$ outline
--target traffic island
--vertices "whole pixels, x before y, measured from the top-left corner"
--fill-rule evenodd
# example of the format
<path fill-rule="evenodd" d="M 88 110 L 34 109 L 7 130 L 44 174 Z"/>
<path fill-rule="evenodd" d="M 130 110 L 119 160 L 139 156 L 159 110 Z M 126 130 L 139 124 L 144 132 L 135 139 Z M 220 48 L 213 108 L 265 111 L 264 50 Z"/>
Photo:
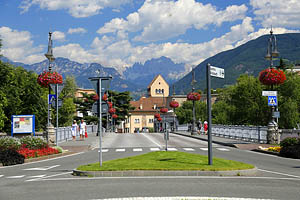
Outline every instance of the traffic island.
<path fill-rule="evenodd" d="M 257 171 L 256 167 L 246 163 L 218 158 L 213 158 L 213 165 L 208 165 L 208 157 L 202 155 L 183 152 L 174 152 L 158 151 L 156 152 L 151 152 L 146 154 L 130 157 L 108 161 L 103 162 L 103 165 L 100 167 L 99 163 L 94 163 L 80 166 L 76 169 L 73 170 L 73 175 L 78 176 L 103 177 L 119 177 L 142 176 L 246 176 L 255 175 Z"/>

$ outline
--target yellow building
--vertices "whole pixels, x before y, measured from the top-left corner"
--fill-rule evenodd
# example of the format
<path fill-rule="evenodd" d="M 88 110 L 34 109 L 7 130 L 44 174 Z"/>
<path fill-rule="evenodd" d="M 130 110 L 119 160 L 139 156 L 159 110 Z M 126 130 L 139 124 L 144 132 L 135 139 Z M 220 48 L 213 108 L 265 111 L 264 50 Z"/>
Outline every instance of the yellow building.
<path fill-rule="evenodd" d="M 164 107 L 164 106 L 168 107 L 167 102 L 167 98 L 169 95 L 169 86 L 167 82 L 163 78 L 161 75 L 157 75 L 150 83 L 147 89 L 149 97 L 142 97 L 137 101 L 132 101 L 130 102 L 134 109 L 130 111 L 128 116 L 125 122 L 125 132 L 130 133 L 145 131 L 149 131 L 149 128 L 154 128 L 154 114 L 158 112 L 160 108 Z"/>

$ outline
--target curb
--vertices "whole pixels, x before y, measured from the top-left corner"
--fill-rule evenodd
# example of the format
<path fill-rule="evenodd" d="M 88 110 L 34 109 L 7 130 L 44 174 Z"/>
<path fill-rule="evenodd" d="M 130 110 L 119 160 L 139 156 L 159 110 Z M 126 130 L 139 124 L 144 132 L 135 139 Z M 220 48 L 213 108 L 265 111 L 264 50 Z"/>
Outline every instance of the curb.
<path fill-rule="evenodd" d="M 140 177 L 161 176 L 249 176 L 254 175 L 258 172 L 256 167 L 252 169 L 241 170 L 221 171 L 169 171 L 147 170 L 139 170 L 117 171 L 82 171 L 75 169 L 73 171 L 72 175 L 77 176 L 101 177 Z"/>

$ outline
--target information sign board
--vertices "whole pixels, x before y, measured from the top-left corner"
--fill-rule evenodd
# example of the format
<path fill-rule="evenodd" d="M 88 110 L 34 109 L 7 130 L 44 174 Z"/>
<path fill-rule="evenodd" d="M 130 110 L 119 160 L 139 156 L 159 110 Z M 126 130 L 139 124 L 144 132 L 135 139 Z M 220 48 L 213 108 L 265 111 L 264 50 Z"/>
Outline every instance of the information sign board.
<path fill-rule="evenodd" d="M 223 68 L 213 67 L 215 66 L 210 66 L 210 75 L 216 77 L 220 78 L 224 78 L 225 77 L 225 73 Z"/>
<path fill-rule="evenodd" d="M 262 96 L 277 96 L 277 91 L 262 91 Z"/>
<path fill-rule="evenodd" d="M 33 133 L 35 136 L 35 115 L 12 115 L 11 120 L 11 136 L 13 136 L 13 134 L 28 133 Z"/>

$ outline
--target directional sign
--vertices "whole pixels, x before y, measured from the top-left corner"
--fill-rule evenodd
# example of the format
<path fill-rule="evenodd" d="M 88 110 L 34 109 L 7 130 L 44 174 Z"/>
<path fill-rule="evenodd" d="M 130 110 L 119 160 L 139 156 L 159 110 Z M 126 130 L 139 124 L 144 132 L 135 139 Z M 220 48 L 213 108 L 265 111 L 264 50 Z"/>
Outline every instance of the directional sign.
<path fill-rule="evenodd" d="M 59 96 L 64 87 L 64 84 L 54 84 L 50 84 L 52 90 L 55 91 L 56 94 L 56 85 L 58 86 L 57 89 L 58 88 L 57 92 L 57 96 Z"/>
<path fill-rule="evenodd" d="M 277 91 L 262 91 L 262 96 L 277 96 Z"/>
<path fill-rule="evenodd" d="M 272 117 L 276 118 L 280 118 L 280 112 L 278 111 L 274 111 Z"/>
<path fill-rule="evenodd" d="M 52 104 L 53 100 L 54 102 L 56 98 L 56 95 L 54 94 L 49 94 L 48 97 L 48 104 Z"/>
<path fill-rule="evenodd" d="M 63 101 L 64 100 L 58 99 L 58 107 L 62 107 Z M 53 101 L 51 106 L 54 108 L 56 108 L 56 101 Z"/>
<path fill-rule="evenodd" d="M 210 75 L 216 77 L 220 78 L 224 78 L 225 77 L 225 73 L 223 68 L 213 67 L 215 66 L 210 66 Z"/>
<path fill-rule="evenodd" d="M 108 112 L 108 107 L 107 103 L 103 102 L 101 107 L 102 109 L 102 113 L 104 113 Z M 98 110 L 97 102 L 93 104 L 92 108 L 92 112 L 96 114 L 97 114 L 99 109 Z"/>
<path fill-rule="evenodd" d="M 268 106 L 277 106 L 277 96 L 268 96 Z"/>

